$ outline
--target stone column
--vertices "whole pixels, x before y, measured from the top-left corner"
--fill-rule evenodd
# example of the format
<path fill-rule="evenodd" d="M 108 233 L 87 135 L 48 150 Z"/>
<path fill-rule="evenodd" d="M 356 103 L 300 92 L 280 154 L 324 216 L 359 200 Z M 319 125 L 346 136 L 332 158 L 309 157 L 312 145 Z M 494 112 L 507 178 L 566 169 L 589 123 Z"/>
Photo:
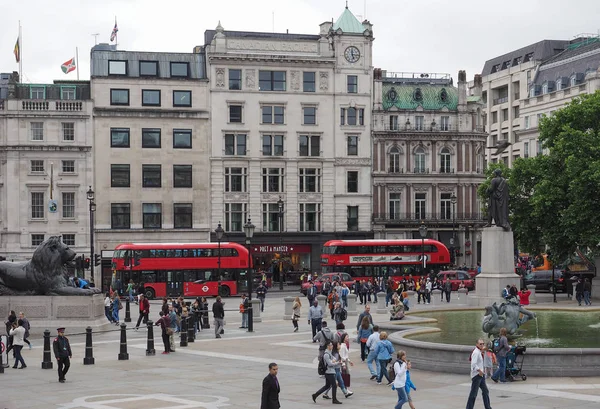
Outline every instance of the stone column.
<path fill-rule="evenodd" d="M 376 313 L 379 314 L 385 314 L 388 312 L 385 305 L 385 301 L 386 293 L 382 292 L 378 292 L 380 293 L 377 293 L 377 300 L 378 298 Z"/>
<path fill-rule="evenodd" d="M 467 305 L 468 303 L 468 293 L 467 289 L 463 288 L 460 288 L 456 293 L 456 304 L 463 305 Z"/>
<path fill-rule="evenodd" d="M 356 310 L 357 309 L 357 305 L 356 303 L 357 299 L 357 295 L 355 294 L 348 294 L 347 299 L 348 299 L 348 303 L 347 312 L 348 316 L 358 316 L 358 314 Z"/>
<path fill-rule="evenodd" d="M 431 291 L 431 304 L 435 305 L 439 305 L 441 304 L 440 300 L 442 291 L 438 289 L 435 289 Z"/>
<path fill-rule="evenodd" d="M 259 299 L 252 299 L 251 302 L 252 311 L 253 315 L 253 320 L 251 320 L 255 323 L 258 322 L 262 322 L 261 311 L 261 304 Z M 286 302 L 286 313 L 287 311 L 287 300 Z M 290 310 L 291 308 L 291 303 L 290 305 Z M 285 316 L 284 319 L 286 319 Z"/>
<path fill-rule="evenodd" d="M 284 315 L 283 319 L 286 320 L 291 320 L 292 318 L 293 311 L 292 309 L 293 305 L 294 297 L 288 296 L 289 297 L 284 297 Z M 259 302 L 258 308 L 260 308 L 260 299 Z"/>
<path fill-rule="evenodd" d="M 536 285 L 530 284 L 531 285 L 527 285 L 527 289 L 531 291 L 531 293 L 529 299 L 530 304 L 537 304 L 536 293 Z"/>
<path fill-rule="evenodd" d="M 323 310 L 324 314 L 325 317 L 326 315 L 326 311 L 328 311 L 327 304 L 327 297 L 324 295 L 317 295 L 317 298 L 316 296 L 319 305 L 320 305 Z M 290 306 L 290 316 L 292 312 L 291 307 Z"/>

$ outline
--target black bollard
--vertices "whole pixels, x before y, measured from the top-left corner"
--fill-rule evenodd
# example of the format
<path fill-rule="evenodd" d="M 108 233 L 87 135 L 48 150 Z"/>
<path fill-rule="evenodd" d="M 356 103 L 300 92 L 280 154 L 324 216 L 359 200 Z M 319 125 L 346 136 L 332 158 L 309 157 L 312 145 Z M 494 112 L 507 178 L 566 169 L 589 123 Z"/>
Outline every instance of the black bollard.
<path fill-rule="evenodd" d="M 120 352 L 118 355 L 118 360 L 127 360 L 129 359 L 129 355 L 127 351 L 127 343 L 126 328 L 126 324 L 122 323 L 121 325 L 120 323 L 120 333 L 121 331 L 120 340 Z"/>
<path fill-rule="evenodd" d="M 50 338 L 50 331 L 45 329 L 44 334 L 44 343 L 43 360 L 41 366 L 42 369 L 52 369 L 53 367 L 53 363 L 51 359 Z"/>
<path fill-rule="evenodd" d="M 150 319 L 147 322 L 147 343 L 146 356 L 154 356 L 155 354 L 154 342 L 153 329 L 153 323 Z"/>
<path fill-rule="evenodd" d="M 188 343 L 192 343 L 195 342 L 195 326 L 194 317 L 195 316 L 191 315 L 186 318 L 187 322 L 188 332 L 187 337 Z"/>
<path fill-rule="evenodd" d="M 92 334 L 92 328 L 88 326 L 86 329 L 86 339 L 85 356 L 83 362 L 84 365 L 92 365 L 96 362 L 93 356 Z"/>
<path fill-rule="evenodd" d="M 182 318 L 181 321 L 180 336 L 181 334 L 180 346 L 182 347 L 186 347 L 188 346 L 187 335 L 187 320 L 184 318 Z"/>
<path fill-rule="evenodd" d="M 131 322 L 130 306 L 130 302 L 128 296 L 126 299 L 126 305 L 125 318 L 125 322 Z"/>
<path fill-rule="evenodd" d="M 197 310 L 193 312 L 195 327 L 198 331 L 201 329 L 200 316 L 199 310 L 198 312 Z"/>
<path fill-rule="evenodd" d="M 210 329 L 210 325 L 209 320 L 208 310 L 204 310 L 202 314 L 202 328 L 205 329 Z"/>

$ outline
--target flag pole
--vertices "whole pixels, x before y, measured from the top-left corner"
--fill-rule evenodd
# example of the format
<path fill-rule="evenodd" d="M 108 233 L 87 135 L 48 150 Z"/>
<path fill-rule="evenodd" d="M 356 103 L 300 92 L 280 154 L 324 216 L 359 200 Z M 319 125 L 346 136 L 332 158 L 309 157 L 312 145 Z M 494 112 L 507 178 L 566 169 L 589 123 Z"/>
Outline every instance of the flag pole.
<path fill-rule="evenodd" d="M 23 54 L 22 49 L 23 51 L 22 42 L 22 32 L 21 23 L 19 19 L 19 79 L 20 83 L 23 83 L 22 70 L 22 58 Z"/>
<path fill-rule="evenodd" d="M 79 80 L 79 68 L 78 51 L 78 47 L 76 47 L 76 65 L 77 77 L 78 82 Z"/>
<path fill-rule="evenodd" d="M 118 49 L 118 32 L 117 19 L 115 15 L 115 27 L 117 27 L 117 32 L 115 34 L 115 51 L 119 50 Z"/>

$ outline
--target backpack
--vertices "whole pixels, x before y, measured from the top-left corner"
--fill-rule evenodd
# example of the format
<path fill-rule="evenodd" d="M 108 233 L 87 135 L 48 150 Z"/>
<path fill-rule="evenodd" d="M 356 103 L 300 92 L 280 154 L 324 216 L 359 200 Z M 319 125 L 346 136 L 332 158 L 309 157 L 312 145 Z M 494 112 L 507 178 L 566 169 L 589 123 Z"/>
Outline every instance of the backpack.
<path fill-rule="evenodd" d="M 327 365 L 324 359 L 324 353 L 323 356 L 320 357 L 318 363 L 318 374 L 321 375 L 325 375 L 327 369 Z"/>
<path fill-rule="evenodd" d="M 493 351 L 496 355 L 500 350 L 500 338 L 493 340 Z"/>
<path fill-rule="evenodd" d="M 401 366 L 402 365 L 401 361 L 397 359 L 391 366 L 389 370 L 388 371 L 388 375 L 391 380 L 394 380 L 396 376 L 395 369 L 394 367 L 396 362 L 399 362 Z"/>
<path fill-rule="evenodd" d="M 340 311 L 340 315 L 339 317 L 341 321 L 345 321 L 347 318 L 347 313 L 346 309 L 342 308 L 341 313 Z"/>

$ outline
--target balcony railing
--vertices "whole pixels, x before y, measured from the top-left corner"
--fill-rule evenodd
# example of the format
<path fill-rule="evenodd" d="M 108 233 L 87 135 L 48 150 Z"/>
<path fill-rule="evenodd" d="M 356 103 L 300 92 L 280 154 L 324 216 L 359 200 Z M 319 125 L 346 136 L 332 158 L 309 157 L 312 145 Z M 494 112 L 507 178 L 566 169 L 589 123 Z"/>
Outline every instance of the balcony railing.
<path fill-rule="evenodd" d="M 404 169 L 403 168 L 395 167 L 391 167 L 388 169 L 388 173 L 393 174 L 400 174 L 404 173 Z"/>
<path fill-rule="evenodd" d="M 47 111 L 49 108 L 49 101 L 39 100 L 41 101 L 29 100 L 25 100 L 27 101 L 22 101 L 22 109 L 24 110 L 43 111 Z"/>
<path fill-rule="evenodd" d="M 29 111 L 50 111 L 73 112 L 83 111 L 85 106 L 84 101 L 78 100 L 59 100 L 55 101 L 43 100 L 24 100 L 20 101 L 20 110 Z M 7 104 L 11 101 L 0 101 L 0 104 L 4 104 L 10 110 L 11 105 Z M 2 109 L 2 105 L 0 105 L 0 109 Z"/>
<path fill-rule="evenodd" d="M 413 173 L 418 174 L 429 174 L 429 168 L 414 168 L 413 171 Z"/>
<path fill-rule="evenodd" d="M 377 127 L 376 131 L 382 131 L 393 132 L 455 132 L 459 131 L 458 125 L 452 124 L 439 124 L 435 123 L 431 124 L 420 125 L 414 126 L 416 125 L 412 124 L 404 124 L 396 126 L 388 124 L 384 124 L 383 127 Z"/>
<path fill-rule="evenodd" d="M 401 213 L 398 212 L 394 213 L 373 213 L 373 221 L 388 224 L 418 224 L 424 221 L 428 222 L 445 223 L 449 224 L 463 222 L 482 222 L 486 220 L 486 215 L 480 212 L 466 213 L 456 213 L 455 217 L 453 218 L 451 213 L 440 212 L 436 213 Z"/>
<path fill-rule="evenodd" d="M 81 101 L 56 101 L 56 110 L 59 111 L 82 111 L 83 109 L 83 102 Z"/>
<path fill-rule="evenodd" d="M 500 98 L 494 99 L 493 100 L 493 105 L 496 105 L 508 102 L 508 96 Z"/>
<path fill-rule="evenodd" d="M 454 168 L 442 167 L 439 169 L 439 173 L 450 174 L 454 174 L 455 172 Z"/>

